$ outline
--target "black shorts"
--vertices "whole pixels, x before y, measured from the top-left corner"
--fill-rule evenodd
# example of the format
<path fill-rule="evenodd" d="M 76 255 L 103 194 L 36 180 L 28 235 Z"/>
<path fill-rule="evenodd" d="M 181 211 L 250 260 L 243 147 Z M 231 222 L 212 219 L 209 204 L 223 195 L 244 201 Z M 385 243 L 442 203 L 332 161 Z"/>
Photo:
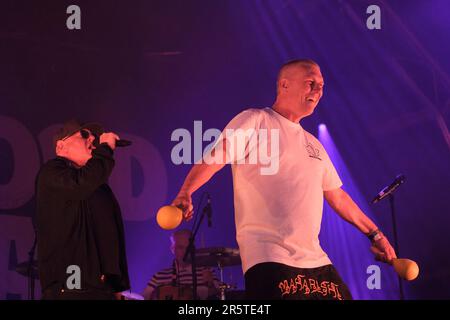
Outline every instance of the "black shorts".
<path fill-rule="evenodd" d="M 352 300 L 352 295 L 332 264 L 316 268 L 297 268 L 278 263 L 270 262 L 258 264 L 250 268 L 245 274 L 246 298 L 254 300 L 280 299 L 293 300 Z"/>

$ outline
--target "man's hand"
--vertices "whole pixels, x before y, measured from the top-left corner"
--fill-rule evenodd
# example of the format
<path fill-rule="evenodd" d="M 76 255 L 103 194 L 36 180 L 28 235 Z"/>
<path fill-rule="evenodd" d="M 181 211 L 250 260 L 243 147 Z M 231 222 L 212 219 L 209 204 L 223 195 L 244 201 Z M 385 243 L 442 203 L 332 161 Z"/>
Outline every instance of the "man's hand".
<path fill-rule="evenodd" d="M 194 212 L 192 202 L 192 198 L 190 194 L 186 192 L 182 191 L 180 191 L 176 198 L 172 201 L 171 205 L 176 206 L 182 209 L 183 211 L 183 218 L 187 221 L 191 220 Z"/>
<path fill-rule="evenodd" d="M 367 235 L 370 230 L 377 230 L 376 226 L 371 219 L 366 216 L 346 192 L 340 188 L 332 190 L 324 191 L 324 197 L 333 209 L 346 221 L 354 225 L 362 232 Z M 385 236 L 380 232 L 382 236 L 379 240 L 372 242 L 371 250 L 374 254 L 376 260 L 388 263 L 391 263 L 392 259 L 397 257 L 394 250 Z"/>
<path fill-rule="evenodd" d="M 193 212 L 192 197 L 191 199 L 192 194 L 202 186 L 218 171 L 223 168 L 225 164 L 212 164 L 200 163 L 194 165 L 191 169 L 184 182 L 176 198 L 172 201 L 171 205 L 173 205 L 182 208 L 183 212 L 183 218 L 187 221 L 193 218 L 194 210 Z"/>
<path fill-rule="evenodd" d="M 119 136 L 116 134 L 111 132 L 107 132 L 100 135 L 99 139 L 99 143 L 101 144 L 103 143 L 107 143 L 109 147 L 113 150 L 115 149 L 117 140 L 120 140 Z"/>
<path fill-rule="evenodd" d="M 397 258 L 396 254 L 393 248 L 385 236 L 383 235 L 384 236 L 380 239 L 372 243 L 371 250 L 374 254 L 376 260 L 387 263 L 391 263 L 393 258 Z"/>

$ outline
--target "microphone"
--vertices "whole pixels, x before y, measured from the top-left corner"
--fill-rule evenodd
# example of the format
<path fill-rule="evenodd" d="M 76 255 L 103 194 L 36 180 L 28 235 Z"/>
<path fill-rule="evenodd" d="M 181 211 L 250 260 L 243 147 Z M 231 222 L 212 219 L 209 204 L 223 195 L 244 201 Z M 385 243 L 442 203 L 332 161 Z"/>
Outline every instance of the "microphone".
<path fill-rule="evenodd" d="M 212 227 L 212 214 L 211 201 L 209 193 L 207 199 L 207 204 L 205 208 L 208 220 L 208 227 Z"/>
<path fill-rule="evenodd" d="M 116 147 L 124 147 L 129 146 L 133 143 L 132 142 L 128 140 L 120 139 L 121 140 L 116 140 Z"/>
<path fill-rule="evenodd" d="M 124 147 L 129 146 L 133 143 L 131 141 L 122 139 L 118 140 L 116 139 L 115 147 Z M 94 139 L 93 144 L 96 148 L 97 147 L 100 145 L 99 137 L 98 136 Z"/>
<path fill-rule="evenodd" d="M 403 174 L 399 174 L 392 183 L 384 188 L 376 195 L 372 201 L 372 205 L 383 199 L 387 196 L 393 193 L 401 184 L 405 182 L 406 178 Z"/>

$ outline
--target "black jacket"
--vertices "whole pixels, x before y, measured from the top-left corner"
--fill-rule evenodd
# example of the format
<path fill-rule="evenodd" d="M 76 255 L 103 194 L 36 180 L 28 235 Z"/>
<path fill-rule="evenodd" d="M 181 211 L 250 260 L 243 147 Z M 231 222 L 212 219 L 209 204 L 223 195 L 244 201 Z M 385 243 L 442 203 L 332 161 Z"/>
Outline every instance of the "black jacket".
<path fill-rule="evenodd" d="M 77 168 L 67 159 L 60 157 L 50 160 L 41 167 L 36 180 L 37 231 L 38 245 L 38 257 L 39 273 L 42 290 L 55 286 L 63 288 L 70 273 L 66 273 L 69 265 L 76 265 L 80 267 L 82 289 L 102 289 L 106 286 L 114 292 L 130 289 L 124 239 L 124 229 L 119 205 L 107 182 L 114 166 L 113 152 L 105 143 L 94 149 L 92 158 L 82 168 Z M 102 274 L 107 280 L 105 284 L 101 279 Z"/>

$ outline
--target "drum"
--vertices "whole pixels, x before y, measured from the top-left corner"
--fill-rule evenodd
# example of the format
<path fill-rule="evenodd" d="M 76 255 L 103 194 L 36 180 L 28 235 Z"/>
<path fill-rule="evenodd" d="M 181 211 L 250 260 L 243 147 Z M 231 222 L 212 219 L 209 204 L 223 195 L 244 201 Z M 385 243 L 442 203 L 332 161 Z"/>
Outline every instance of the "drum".
<path fill-rule="evenodd" d="M 144 300 L 144 297 L 142 295 L 129 291 L 120 292 L 121 296 L 120 300 Z"/>
<path fill-rule="evenodd" d="M 164 285 L 166 286 L 161 286 L 157 288 L 156 293 L 157 300 L 192 300 L 193 298 L 193 290 L 191 286 L 182 285 L 180 286 Z"/>
<path fill-rule="evenodd" d="M 212 247 L 210 248 L 205 248 L 197 249 L 195 257 L 197 266 L 203 266 L 218 267 L 220 268 L 230 266 L 236 266 L 241 264 L 240 254 L 239 249 L 234 248 L 216 247 Z M 189 254 L 186 261 L 191 262 L 191 257 Z"/>

